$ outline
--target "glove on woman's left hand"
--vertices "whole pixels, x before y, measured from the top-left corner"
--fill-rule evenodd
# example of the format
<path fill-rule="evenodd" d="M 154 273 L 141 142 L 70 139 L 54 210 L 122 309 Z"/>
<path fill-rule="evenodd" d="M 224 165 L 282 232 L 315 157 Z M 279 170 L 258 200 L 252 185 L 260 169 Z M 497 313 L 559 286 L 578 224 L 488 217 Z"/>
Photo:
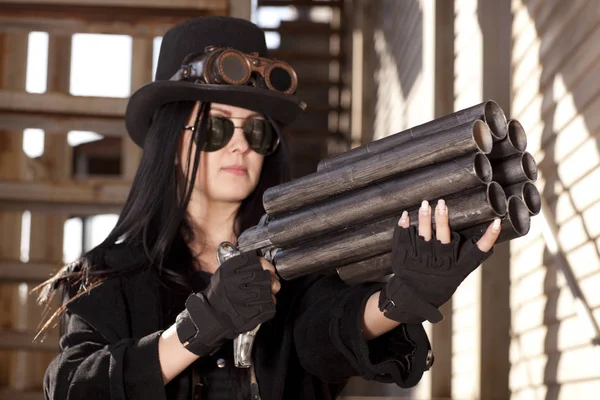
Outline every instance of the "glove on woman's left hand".
<path fill-rule="evenodd" d="M 392 250 L 392 258 L 394 275 L 386 285 L 380 296 L 380 308 L 386 311 L 384 315 L 389 318 L 401 322 L 415 322 L 419 323 L 426 319 L 433 323 L 439 322 L 443 315 L 436 309 L 449 300 L 463 280 L 483 262 L 493 254 L 493 249 L 487 252 L 480 251 L 473 237 L 463 241 L 458 233 L 452 231 L 450 243 L 445 244 L 436 239 L 428 241 L 418 234 L 417 229 L 413 226 L 406 228 L 396 226 L 393 239 Z"/>
<path fill-rule="evenodd" d="M 394 275 L 380 293 L 379 307 L 386 317 L 402 323 L 420 323 L 427 320 L 433 323 L 441 321 L 443 317 L 438 308 L 449 300 L 463 280 L 484 261 L 493 254 L 493 246 L 499 235 L 500 220 L 495 221 L 478 241 L 473 238 L 464 238 L 450 229 L 448 221 L 448 210 L 444 201 L 440 200 L 436 208 L 436 231 L 432 227 L 431 207 L 424 201 L 418 215 L 418 229 L 411 227 L 408 213 L 404 212 L 394 232 L 392 247 L 392 267 Z"/>

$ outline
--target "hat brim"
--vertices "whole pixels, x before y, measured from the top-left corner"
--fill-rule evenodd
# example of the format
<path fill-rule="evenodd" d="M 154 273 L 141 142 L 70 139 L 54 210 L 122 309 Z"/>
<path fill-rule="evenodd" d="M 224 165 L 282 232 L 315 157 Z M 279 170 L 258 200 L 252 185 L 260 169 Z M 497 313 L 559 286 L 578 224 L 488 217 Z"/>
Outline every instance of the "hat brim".
<path fill-rule="evenodd" d="M 164 104 L 180 101 L 197 101 L 226 104 L 252 110 L 268 116 L 283 125 L 287 125 L 295 120 L 305 107 L 305 103 L 295 96 L 254 87 L 237 85 L 201 84 L 183 81 L 156 81 L 144 85 L 131 96 L 127 106 L 125 121 L 127 130 L 133 141 L 139 146 L 143 147 L 146 135 L 152 122 L 155 111 Z"/>

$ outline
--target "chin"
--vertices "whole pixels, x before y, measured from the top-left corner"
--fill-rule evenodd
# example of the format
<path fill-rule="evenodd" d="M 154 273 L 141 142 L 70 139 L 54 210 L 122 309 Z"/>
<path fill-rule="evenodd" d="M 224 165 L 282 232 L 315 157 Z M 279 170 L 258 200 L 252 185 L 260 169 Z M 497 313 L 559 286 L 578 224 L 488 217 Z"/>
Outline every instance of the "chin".
<path fill-rule="evenodd" d="M 241 190 L 238 188 L 237 190 L 233 190 L 225 192 L 224 191 L 220 191 L 213 196 L 213 198 L 224 202 L 241 202 L 249 196 L 253 192 L 250 190 Z"/>

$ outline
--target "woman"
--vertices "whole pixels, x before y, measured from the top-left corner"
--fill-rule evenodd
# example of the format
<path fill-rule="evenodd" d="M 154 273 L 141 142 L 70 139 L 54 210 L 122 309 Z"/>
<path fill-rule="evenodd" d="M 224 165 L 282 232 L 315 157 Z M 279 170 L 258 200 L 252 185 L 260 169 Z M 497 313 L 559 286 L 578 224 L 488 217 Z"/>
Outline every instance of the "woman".
<path fill-rule="evenodd" d="M 421 324 L 426 319 L 434 323 L 442 319 L 437 308 L 446 302 L 467 274 L 489 256 L 499 229 L 491 229 L 477 242 L 461 238 L 449 229 L 443 200 L 436 206 L 437 240 L 432 240 L 431 208 L 424 202 L 417 232 L 403 212 L 394 236 L 394 276 L 388 283 L 347 286 L 335 275 L 307 277 L 288 282 L 279 282 L 274 266 L 255 254 L 245 253 L 219 264 L 216 257 L 217 246 L 224 241 L 235 243 L 239 233 L 256 224 L 264 212 L 261 200 L 265 189 L 287 180 L 287 161 L 280 129 L 302 111 L 304 105 L 294 96 L 296 77 L 286 64 L 272 64 L 267 58 L 263 32 L 247 21 L 218 17 L 192 19 L 172 28 L 163 38 L 156 79 L 131 96 L 126 117 L 128 133 L 145 151 L 118 223 L 107 239 L 77 262 L 64 268 L 47 283 L 41 299 L 46 300 L 61 286 L 68 296 L 60 312 L 65 328 L 60 353 L 47 369 L 45 384 L 46 399 L 304 399 L 335 399 L 351 375 L 413 387 L 429 366 L 429 343 Z M 250 369 L 235 368 L 232 361 L 232 338 L 259 325 Z M 239 68 L 238 60 L 249 60 L 256 68 L 251 77 Z M 233 59 L 215 58 L 226 48 L 238 49 Z"/>

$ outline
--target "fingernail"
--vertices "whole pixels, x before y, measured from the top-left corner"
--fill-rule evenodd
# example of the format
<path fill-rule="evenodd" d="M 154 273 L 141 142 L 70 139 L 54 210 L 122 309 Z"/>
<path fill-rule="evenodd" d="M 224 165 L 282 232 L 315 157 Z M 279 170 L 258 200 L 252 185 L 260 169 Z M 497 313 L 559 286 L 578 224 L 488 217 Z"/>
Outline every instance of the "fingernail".
<path fill-rule="evenodd" d="M 495 232 L 498 232 L 500 230 L 501 220 L 498 218 L 496 218 L 493 222 L 492 226 L 492 230 Z"/>
<path fill-rule="evenodd" d="M 437 213 L 441 215 L 445 215 L 447 211 L 446 204 L 444 200 L 443 199 L 439 199 L 437 205 Z"/>
<path fill-rule="evenodd" d="M 399 226 L 404 225 L 402 224 L 406 223 L 408 215 L 407 211 L 403 211 L 401 215 L 400 219 L 398 223 Z"/>
<path fill-rule="evenodd" d="M 429 205 L 428 201 L 424 200 L 421 205 L 421 206 L 420 210 L 422 214 L 428 214 L 429 212 Z"/>

